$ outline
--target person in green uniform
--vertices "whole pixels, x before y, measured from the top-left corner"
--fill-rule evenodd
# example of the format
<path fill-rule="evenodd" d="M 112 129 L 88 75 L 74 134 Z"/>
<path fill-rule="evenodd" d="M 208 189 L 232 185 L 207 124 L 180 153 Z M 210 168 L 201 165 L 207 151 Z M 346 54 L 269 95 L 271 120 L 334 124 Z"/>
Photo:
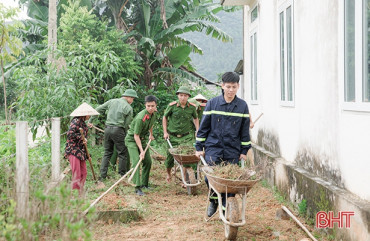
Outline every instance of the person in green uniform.
<path fill-rule="evenodd" d="M 203 95 L 199 94 L 194 97 L 190 99 L 189 98 L 189 102 L 193 103 L 197 105 L 197 113 L 199 121 L 200 124 L 202 119 L 204 109 L 205 109 L 206 104 L 208 101 Z"/>
<path fill-rule="evenodd" d="M 106 122 L 106 126 L 104 132 L 104 154 L 100 169 L 100 181 L 104 180 L 107 176 L 108 166 L 113 153 L 114 146 L 116 147 L 118 155 L 119 163 L 118 169 L 118 173 L 122 176 L 127 172 L 127 149 L 124 142 L 124 139 L 129 126 L 133 118 L 133 110 L 130 104 L 135 100 L 133 99 L 138 97 L 136 91 L 132 89 L 127 89 L 122 96 L 122 98 L 113 99 L 108 101 L 96 108 L 97 111 L 101 113 L 106 113 L 107 117 Z M 89 127 L 92 127 L 92 117 L 89 122 Z"/>
<path fill-rule="evenodd" d="M 125 139 L 125 143 L 128 150 L 131 163 L 131 168 L 135 168 L 140 159 L 142 159 L 142 174 L 140 179 L 140 168 L 138 168 L 133 177 L 133 182 L 135 185 L 135 193 L 140 196 L 143 196 L 142 188 L 147 190 L 149 187 L 149 175 L 152 163 L 149 151 L 143 152 L 147 144 L 149 139 L 154 140 L 153 131 L 153 126 L 156 119 L 157 101 L 156 96 L 150 95 L 145 97 L 145 109 L 138 113 L 133 120 L 131 124 Z"/>
<path fill-rule="evenodd" d="M 181 144 L 184 145 L 192 145 L 195 139 L 195 135 L 194 131 L 193 126 L 195 126 L 195 131 L 197 131 L 199 127 L 199 121 L 196 110 L 196 104 L 188 102 L 190 96 L 190 92 L 189 88 L 185 86 L 181 86 L 176 93 L 178 100 L 171 102 L 165 110 L 162 123 L 163 125 L 164 139 L 169 139 L 173 147 L 175 147 Z M 168 183 L 171 181 L 171 170 L 174 165 L 174 160 L 171 154 L 167 150 L 167 157 L 165 162 L 165 166 L 167 170 L 167 177 L 166 179 Z"/>

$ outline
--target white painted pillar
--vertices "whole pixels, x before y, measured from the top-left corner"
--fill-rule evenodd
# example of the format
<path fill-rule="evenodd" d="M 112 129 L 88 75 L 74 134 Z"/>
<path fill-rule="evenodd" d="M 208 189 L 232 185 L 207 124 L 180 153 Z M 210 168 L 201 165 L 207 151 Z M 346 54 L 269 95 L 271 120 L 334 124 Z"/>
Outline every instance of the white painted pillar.
<path fill-rule="evenodd" d="M 24 218 L 28 217 L 29 210 L 28 206 L 29 194 L 29 176 L 28 153 L 28 123 L 25 121 L 17 121 L 16 124 L 16 186 L 17 200 L 16 213 L 19 218 Z"/>
<path fill-rule="evenodd" d="M 52 181 L 57 181 L 60 175 L 60 120 L 62 119 L 58 118 L 52 118 L 52 148 L 51 146 L 52 152 Z"/>

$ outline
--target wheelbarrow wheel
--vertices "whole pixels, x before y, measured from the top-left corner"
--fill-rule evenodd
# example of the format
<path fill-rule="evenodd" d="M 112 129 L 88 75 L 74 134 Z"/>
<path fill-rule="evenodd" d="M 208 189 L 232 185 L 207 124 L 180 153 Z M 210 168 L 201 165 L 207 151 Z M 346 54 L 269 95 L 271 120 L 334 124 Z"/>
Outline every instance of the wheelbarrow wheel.
<path fill-rule="evenodd" d="M 191 168 L 186 168 L 185 179 L 186 177 L 186 183 L 191 184 L 195 184 L 196 182 L 195 174 L 193 169 Z M 196 193 L 196 186 L 188 186 L 186 187 L 188 195 L 195 195 Z"/>
<path fill-rule="evenodd" d="M 230 197 L 227 199 L 226 216 L 227 214 L 226 219 L 230 222 L 235 223 L 239 222 L 239 215 L 240 217 L 238 203 L 235 197 Z M 228 240 L 235 240 L 237 236 L 238 228 L 230 225 L 225 224 L 225 238 Z"/>

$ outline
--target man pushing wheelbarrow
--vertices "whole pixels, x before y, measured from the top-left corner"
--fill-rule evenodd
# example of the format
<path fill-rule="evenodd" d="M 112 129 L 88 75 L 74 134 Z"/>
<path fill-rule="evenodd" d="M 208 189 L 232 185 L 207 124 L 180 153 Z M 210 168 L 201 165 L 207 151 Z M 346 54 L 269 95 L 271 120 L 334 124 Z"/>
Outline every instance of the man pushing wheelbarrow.
<path fill-rule="evenodd" d="M 165 110 L 162 123 L 163 125 L 164 139 L 168 140 L 169 139 L 172 145 L 172 147 L 176 147 L 180 145 L 191 145 L 194 141 L 195 137 L 193 129 L 194 125 L 197 132 L 199 126 L 199 122 L 196 110 L 196 105 L 187 101 L 190 96 L 190 92 L 189 88 L 185 86 L 181 86 L 176 93 L 178 97 L 178 101 L 174 101 L 169 104 Z M 168 183 L 171 181 L 171 170 L 174 165 L 174 159 L 172 155 L 167 151 L 167 158 L 165 164 L 167 171 L 167 177 L 166 179 Z"/>
<path fill-rule="evenodd" d="M 236 96 L 237 91 L 239 88 L 239 75 L 234 72 L 226 72 L 222 77 L 222 86 L 223 92 L 220 96 L 213 98 L 208 102 L 204 111 L 202 121 L 196 137 L 196 156 L 205 156 L 205 162 L 210 166 L 219 165 L 223 163 L 238 164 L 240 159 L 246 160 L 246 155 L 251 146 L 249 131 L 249 126 L 250 122 L 248 106 L 246 102 Z M 217 210 L 219 200 L 216 193 L 211 190 L 211 192 L 207 214 L 210 218 Z M 226 194 L 221 192 L 222 200 L 222 206 L 223 212 L 226 208 Z M 232 197 L 236 194 L 228 193 L 227 197 Z M 208 186 L 207 177 L 206 182 Z"/>

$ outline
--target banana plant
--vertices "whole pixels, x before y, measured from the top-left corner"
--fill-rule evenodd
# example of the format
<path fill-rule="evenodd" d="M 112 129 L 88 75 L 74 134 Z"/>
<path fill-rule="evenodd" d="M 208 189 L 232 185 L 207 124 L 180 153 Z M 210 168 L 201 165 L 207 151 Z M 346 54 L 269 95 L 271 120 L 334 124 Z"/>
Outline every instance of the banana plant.
<path fill-rule="evenodd" d="M 135 6 L 131 9 L 131 15 L 127 17 L 127 25 L 133 29 L 124 38 L 137 44 L 137 52 L 144 64 L 144 81 L 147 86 L 150 87 L 153 77 L 166 77 L 166 81 L 170 86 L 175 76 L 193 81 L 197 79 L 179 68 L 182 64 L 192 69 L 189 56 L 191 52 L 195 53 L 202 54 L 202 50 L 194 43 L 182 37 L 182 33 L 192 32 L 196 31 L 213 37 L 225 42 L 232 41 L 231 37 L 224 32 L 212 24 L 220 21 L 216 13 L 223 10 L 222 6 L 209 0 L 165 0 L 164 5 L 166 21 L 168 28 L 163 28 L 163 21 L 161 18 L 161 10 L 158 1 L 144 0 L 139 0 Z"/>

